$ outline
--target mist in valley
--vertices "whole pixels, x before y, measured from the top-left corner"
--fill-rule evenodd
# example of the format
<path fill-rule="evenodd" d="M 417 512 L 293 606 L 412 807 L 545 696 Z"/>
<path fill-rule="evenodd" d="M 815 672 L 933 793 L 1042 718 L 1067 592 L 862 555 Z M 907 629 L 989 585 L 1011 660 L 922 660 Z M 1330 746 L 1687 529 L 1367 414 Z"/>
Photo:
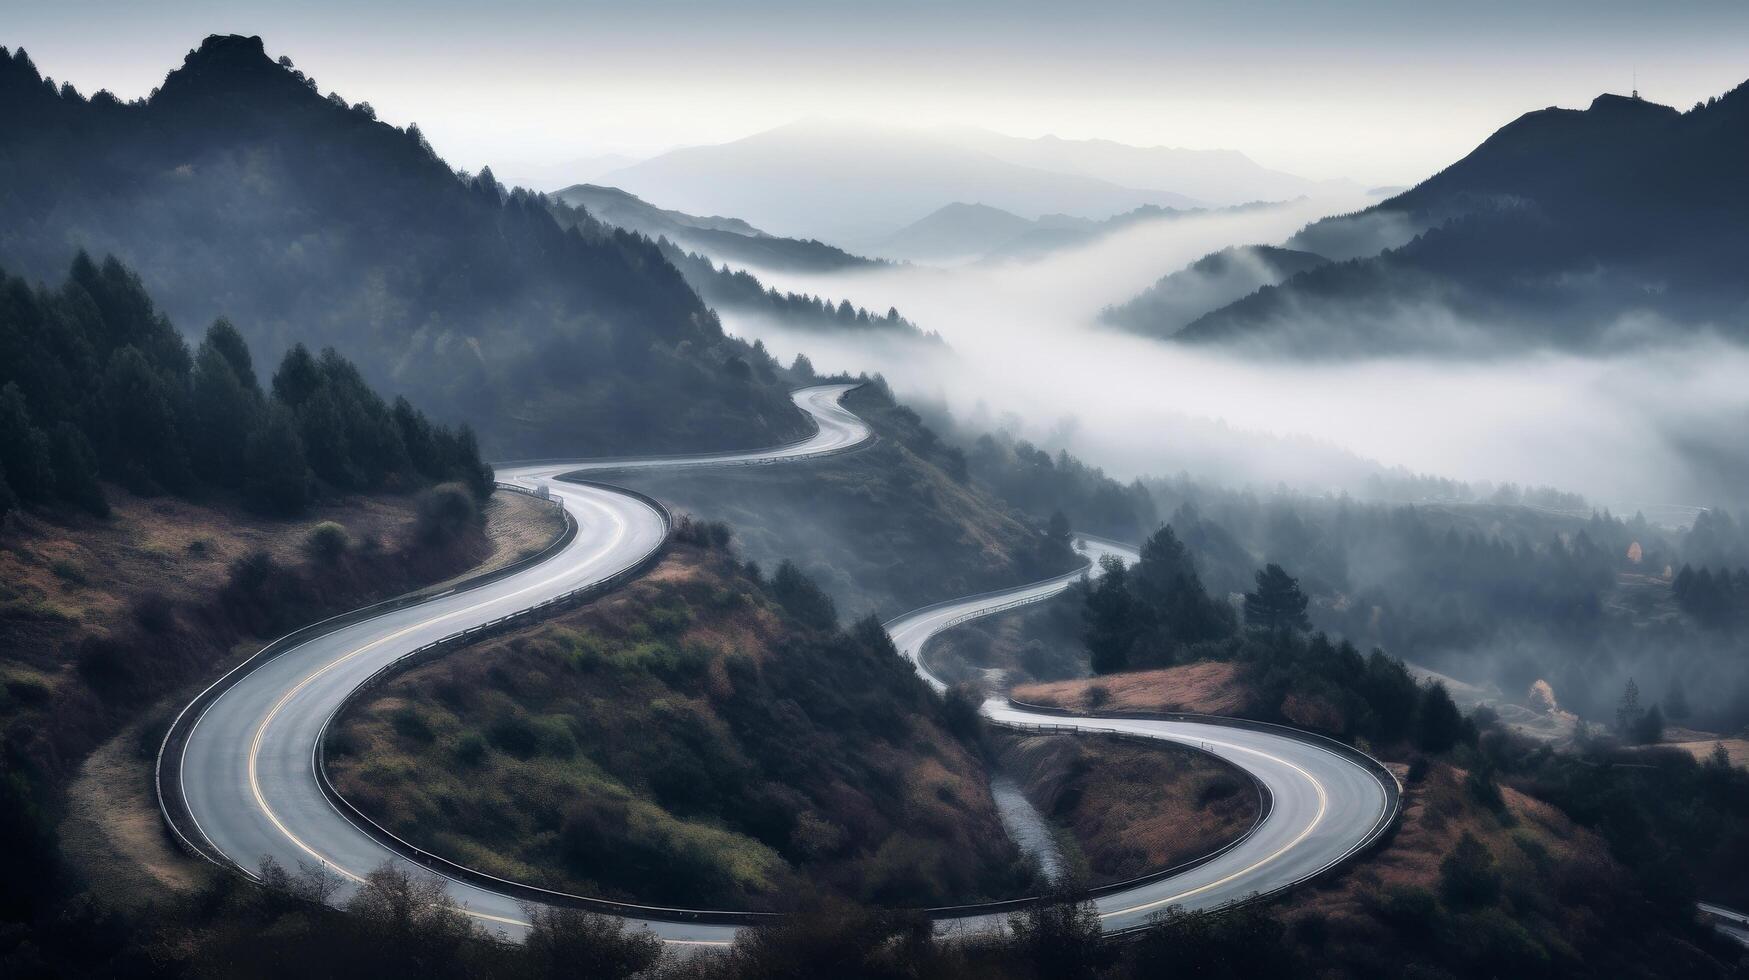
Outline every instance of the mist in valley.
<path fill-rule="evenodd" d="M 1606 355 L 1498 349 L 1483 339 L 1487 332 L 1431 299 L 1367 311 L 1370 318 L 1435 341 L 1421 354 L 1307 359 L 1282 350 L 1179 344 L 1122 333 L 1098 321 L 1101 308 L 1128 300 L 1160 278 L 1228 245 L 1285 243 L 1310 222 L 1371 203 L 1358 197 L 1150 221 L 1032 262 L 970 262 L 947 268 L 907 265 L 822 275 L 752 269 L 775 288 L 841 297 L 876 310 L 894 306 L 908 319 L 943 336 L 949 349 L 792 331 L 766 319 L 723 313 L 727 330 L 760 340 L 783 360 L 805 352 L 819 371 L 879 372 L 907 399 L 941 405 L 972 428 L 997 429 L 1082 456 L 1120 479 L 1182 472 L 1229 485 L 1363 493 L 1369 476 L 1395 469 L 1481 483 L 1547 486 L 1584 494 L 1589 503 L 1671 524 L 1686 522 L 1696 507 L 1740 501 L 1747 452 L 1729 435 L 1749 423 L 1748 350 L 1723 340 L 1663 333 L 1656 321 L 1642 319 L 1613 325 L 1634 342 Z M 1405 230 L 1393 226 L 1350 248 L 1356 256 L 1401 243 Z M 1307 311 L 1307 330 L 1314 329 L 1327 311 Z"/>

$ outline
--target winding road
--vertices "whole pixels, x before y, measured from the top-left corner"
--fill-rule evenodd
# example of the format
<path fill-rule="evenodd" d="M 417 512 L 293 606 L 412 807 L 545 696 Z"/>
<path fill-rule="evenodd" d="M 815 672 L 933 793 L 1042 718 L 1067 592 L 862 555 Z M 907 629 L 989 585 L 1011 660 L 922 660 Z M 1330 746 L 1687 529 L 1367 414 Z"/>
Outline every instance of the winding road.
<path fill-rule="evenodd" d="M 366 873 L 387 861 L 413 864 L 334 805 L 318 781 L 317 751 L 328 721 L 352 693 L 381 670 L 420 648 L 635 569 L 663 546 L 667 517 L 646 498 L 603 485 L 576 482 L 593 471 L 670 467 L 754 465 L 810 458 L 852 450 L 872 440 L 870 428 L 839 403 L 852 384 L 801 388 L 792 399 L 817 425 L 813 437 L 764 451 L 617 460 L 542 461 L 499 467 L 499 482 L 548 492 L 576 520 L 576 535 L 544 560 L 474 587 L 442 594 L 265 651 L 201 694 L 173 724 L 158 763 L 162 802 L 171 828 L 192 850 L 252 874 L 266 856 L 289 868 L 301 863 L 325 865 L 342 880 L 334 901 L 344 901 Z M 1204 909 L 1284 888 L 1334 866 L 1371 842 L 1395 814 L 1396 786 L 1349 750 L 1301 733 L 1220 721 L 1061 717 L 993 701 L 984 710 L 997 724 L 1125 733 L 1181 742 L 1212 752 L 1252 772 L 1268 789 L 1274 802 L 1266 819 L 1241 843 L 1196 869 L 1100 897 L 1099 914 L 1110 932 L 1139 926 L 1171 904 Z M 959 622 L 1048 598 L 1069 586 L 1081 572 L 1022 587 L 927 607 L 886 624 L 896 644 L 935 688 L 943 685 L 921 663 L 928 639 Z M 447 874 L 451 895 L 472 915 L 513 936 L 527 928 L 527 887 Z M 721 944 L 731 941 L 738 927 L 671 910 L 624 907 L 624 917 L 672 943 Z M 1134 562 L 1134 550 L 1088 537 L 1078 547 L 1092 559 L 1110 553 Z M 989 916 L 955 919 L 943 929 L 980 928 L 991 924 Z"/>

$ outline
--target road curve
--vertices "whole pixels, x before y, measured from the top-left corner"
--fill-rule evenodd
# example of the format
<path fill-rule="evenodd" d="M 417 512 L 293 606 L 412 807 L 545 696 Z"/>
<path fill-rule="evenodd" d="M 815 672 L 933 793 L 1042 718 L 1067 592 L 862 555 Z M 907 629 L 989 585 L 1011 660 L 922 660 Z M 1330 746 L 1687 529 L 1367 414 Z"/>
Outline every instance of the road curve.
<path fill-rule="evenodd" d="M 1094 900 L 1102 923 L 1108 933 L 1141 927 L 1167 908 L 1210 909 L 1285 889 L 1333 867 L 1371 844 L 1394 818 L 1398 791 L 1394 778 L 1353 750 L 1320 737 L 1282 727 L 1223 719 L 1201 720 L 1073 716 L 1034 710 L 994 697 L 983 705 L 984 714 L 999 726 L 1093 733 L 1113 733 L 1179 742 L 1211 753 L 1251 773 L 1269 792 L 1272 803 L 1264 820 L 1242 842 L 1205 863 L 1179 874 L 1101 895 Z M 1045 582 L 928 607 L 885 623 L 899 650 L 938 692 L 945 686 L 927 667 L 923 655 L 929 639 L 960 623 L 1049 598 L 1068 587 L 1081 573 L 1072 573 Z M 1099 559 L 1110 554 L 1132 564 L 1140 558 L 1133 548 L 1089 536 L 1077 541 L 1077 550 L 1093 561 L 1091 573 L 1097 574 Z M 991 923 L 976 917 L 960 921 L 959 928 L 982 929 Z"/>
<path fill-rule="evenodd" d="M 663 513 L 645 499 L 613 488 L 558 479 L 597 471 L 664 467 L 749 465 L 817 457 L 852 450 L 873 438 L 867 426 L 838 402 L 854 384 L 801 388 L 792 399 L 817 425 L 812 437 L 763 451 L 616 460 L 541 460 L 500 467 L 499 482 L 548 491 L 576 519 L 577 533 L 552 556 L 500 579 L 383 613 L 298 643 L 241 671 L 216 697 L 197 699 L 186 713 L 192 725 L 176 747 L 160 754 L 160 778 L 187 817 L 171 823 L 195 848 L 251 872 L 267 856 L 287 867 L 320 862 L 343 879 L 336 901 L 344 901 L 364 874 L 385 862 L 408 863 L 337 810 L 317 782 L 315 757 L 322 731 L 348 695 L 382 668 L 421 647 L 632 569 L 660 548 L 667 530 Z M 1200 746 L 1253 772 L 1274 795 L 1270 815 L 1243 843 L 1197 869 L 1099 898 L 1099 912 L 1108 931 L 1138 926 L 1172 903 L 1199 909 L 1282 888 L 1332 866 L 1367 843 L 1390 815 L 1395 789 L 1348 756 L 1307 736 L 1202 722 L 1052 716 L 992 701 L 984 709 L 998 723 L 1124 732 Z M 920 662 L 927 640 L 956 623 L 1050 597 L 1071 585 L 1080 572 L 1019 588 L 927 607 L 887 624 L 897 646 L 937 689 L 942 685 Z M 468 913 L 513 936 L 527 927 L 523 901 L 509 892 L 450 877 L 449 891 Z M 666 919 L 652 909 L 652 917 L 626 916 L 670 943 L 721 944 L 733 939 L 737 926 Z M 1111 553 L 1134 562 L 1133 550 L 1088 537 L 1078 547 L 1091 558 Z M 960 919 L 951 928 L 978 928 L 987 919 Z"/>

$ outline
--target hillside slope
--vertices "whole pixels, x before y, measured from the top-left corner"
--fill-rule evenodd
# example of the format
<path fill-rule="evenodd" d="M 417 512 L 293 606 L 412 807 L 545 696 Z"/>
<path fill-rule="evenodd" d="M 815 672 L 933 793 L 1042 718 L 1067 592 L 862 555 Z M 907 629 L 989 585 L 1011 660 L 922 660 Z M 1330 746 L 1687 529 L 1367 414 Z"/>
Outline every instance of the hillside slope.
<path fill-rule="evenodd" d="M 390 682 L 345 719 L 336 735 L 338 784 L 352 800 L 424 846 L 500 875 L 603 897 L 688 907 L 771 908 L 806 885 L 882 905 L 920 906 L 1007 896 L 1030 885 L 1030 873 L 1001 829 L 982 764 L 973 750 L 950 733 L 948 715 L 871 618 L 841 631 L 811 585 L 789 571 L 757 579 L 720 544 L 727 530 L 689 525 L 658 569 L 622 591 L 546 625 L 445 657 Z"/>
<path fill-rule="evenodd" d="M 232 316 L 261 356 L 273 359 L 296 342 L 334 346 L 361 366 L 370 382 L 442 409 L 445 421 L 473 420 L 494 456 L 699 449 L 766 444 L 801 434 L 802 422 L 769 372 L 748 372 L 752 351 L 730 339 L 651 241 L 618 231 L 592 235 L 560 228 L 537 196 L 508 192 L 485 171 L 474 177 L 454 173 L 411 125 L 403 130 L 377 120 L 370 105 L 318 94 L 314 80 L 268 56 L 260 38 L 208 37 L 149 99 L 124 105 L 101 91 L 87 100 L 69 86 L 51 88 L 22 51 L 0 57 L 0 265 L 34 280 L 59 274 L 77 249 L 114 254 L 135 269 L 173 319 L 188 326 Z"/>

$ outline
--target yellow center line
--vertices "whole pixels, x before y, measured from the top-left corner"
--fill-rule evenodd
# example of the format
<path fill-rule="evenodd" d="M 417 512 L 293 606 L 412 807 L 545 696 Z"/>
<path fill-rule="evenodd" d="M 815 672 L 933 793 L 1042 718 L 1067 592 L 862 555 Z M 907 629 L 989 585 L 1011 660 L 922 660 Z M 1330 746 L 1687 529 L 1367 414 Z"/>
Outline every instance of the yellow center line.
<path fill-rule="evenodd" d="M 1199 740 L 1205 744 L 1216 745 L 1237 751 L 1250 753 L 1275 762 L 1292 769 L 1309 782 L 1315 790 L 1319 802 L 1318 809 L 1313 818 L 1299 834 L 1280 848 L 1249 866 L 1193 889 L 1165 898 L 1100 914 L 1101 919 L 1169 905 L 1229 883 L 1270 863 L 1297 846 L 1318 827 L 1327 812 L 1328 798 L 1324 786 L 1306 770 L 1287 760 L 1257 749 L 1226 742 Z"/>
<path fill-rule="evenodd" d="M 369 651 L 420 629 L 465 615 L 529 592 L 547 587 L 576 573 L 573 569 L 521 589 L 414 624 L 373 641 L 327 663 L 304 678 L 280 698 L 259 724 L 254 733 L 248 757 L 248 775 L 251 791 L 259 808 L 282 834 L 304 852 L 338 874 L 354 882 L 363 882 L 363 877 L 342 867 L 303 841 L 284 824 L 266 800 L 259 781 L 258 761 L 266 730 L 284 707 L 304 689 L 331 670 Z M 610 553 L 625 537 L 627 530 L 625 523 L 613 510 L 583 496 L 577 498 L 608 515 L 615 527 L 615 533 L 605 553 Z M 529 923 L 469 911 L 470 916 L 526 927 Z"/>

